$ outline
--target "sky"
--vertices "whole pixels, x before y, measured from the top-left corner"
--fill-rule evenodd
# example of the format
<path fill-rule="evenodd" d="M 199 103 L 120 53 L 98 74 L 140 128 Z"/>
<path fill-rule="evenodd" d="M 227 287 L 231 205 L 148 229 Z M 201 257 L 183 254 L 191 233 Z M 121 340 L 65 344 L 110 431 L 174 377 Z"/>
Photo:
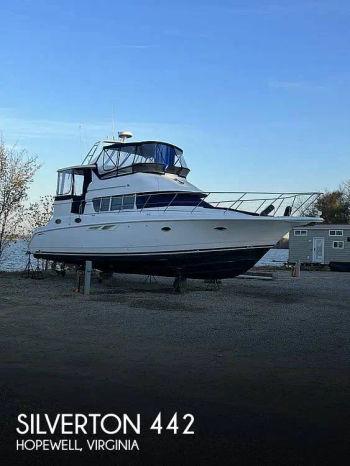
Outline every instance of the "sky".
<path fill-rule="evenodd" d="M 0 131 L 6 144 L 38 156 L 42 165 L 31 191 L 32 199 L 55 192 L 57 168 L 79 164 L 94 141 L 113 136 L 113 128 L 133 131 L 136 140 L 163 140 L 182 147 L 191 172 L 187 179 L 207 191 L 319 191 L 336 188 L 341 182 L 350 178 L 350 2 L 331 0 L 247 0 L 243 1 L 171 0 L 114 0 L 55 0 L 2 0 L 0 35 Z"/>

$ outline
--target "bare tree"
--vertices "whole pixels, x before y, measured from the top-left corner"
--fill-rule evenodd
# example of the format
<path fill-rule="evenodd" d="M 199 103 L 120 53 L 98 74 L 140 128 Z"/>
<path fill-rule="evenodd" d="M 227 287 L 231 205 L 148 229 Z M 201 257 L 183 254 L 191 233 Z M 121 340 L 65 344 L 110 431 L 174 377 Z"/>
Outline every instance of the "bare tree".
<path fill-rule="evenodd" d="M 53 209 L 53 203 L 54 197 L 49 195 L 41 196 L 39 200 L 34 202 L 30 203 L 25 213 L 26 227 L 28 234 L 32 234 L 33 230 L 39 227 L 46 225 L 49 221 L 52 215 Z"/>
<path fill-rule="evenodd" d="M 28 197 L 28 192 L 35 174 L 40 166 L 36 157 L 29 156 L 26 150 L 17 150 L 16 147 L 8 148 L 5 144 L 3 140 L 0 140 L 0 258 L 6 246 L 23 233 L 23 223 L 25 208 L 25 202 Z"/>

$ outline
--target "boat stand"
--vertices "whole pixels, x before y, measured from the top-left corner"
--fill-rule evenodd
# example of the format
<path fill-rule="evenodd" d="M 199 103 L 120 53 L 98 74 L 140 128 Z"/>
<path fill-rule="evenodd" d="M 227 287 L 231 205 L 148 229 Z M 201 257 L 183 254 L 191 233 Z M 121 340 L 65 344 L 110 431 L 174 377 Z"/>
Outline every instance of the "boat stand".
<path fill-rule="evenodd" d="M 158 282 L 155 276 L 153 275 L 148 275 L 145 279 L 145 283 L 149 283 L 150 284 L 154 283 L 158 283 Z"/>
<path fill-rule="evenodd" d="M 77 270 L 76 277 L 76 288 L 73 290 L 80 293 L 83 292 L 84 295 L 90 295 L 91 285 L 92 265 L 92 261 L 85 261 L 85 269 L 82 268 L 82 266 Z"/>
<path fill-rule="evenodd" d="M 175 292 L 180 294 L 186 291 L 187 287 L 187 278 L 185 277 L 180 276 L 176 277 L 173 283 L 173 285 Z"/>
<path fill-rule="evenodd" d="M 40 266 L 40 260 L 36 258 L 36 266 L 32 263 L 31 254 L 29 251 L 27 252 L 28 258 L 27 263 L 25 268 L 22 272 L 21 277 L 26 278 L 39 279 L 43 279 L 44 277 L 43 271 L 43 267 Z M 45 271 L 46 269 L 47 262 L 46 260 Z"/>

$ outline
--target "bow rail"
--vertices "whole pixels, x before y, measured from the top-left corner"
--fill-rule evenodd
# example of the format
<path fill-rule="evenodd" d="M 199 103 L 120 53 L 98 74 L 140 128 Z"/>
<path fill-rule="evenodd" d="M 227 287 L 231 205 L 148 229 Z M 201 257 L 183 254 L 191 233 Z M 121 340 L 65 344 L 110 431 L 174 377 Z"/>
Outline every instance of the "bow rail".
<path fill-rule="evenodd" d="M 143 201 L 142 205 L 138 205 L 139 211 L 148 210 L 161 210 L 166 211 L 173 210 L 180 211 L 181 207 L 191 208 L 191 212 L 195 212 L 201 207 L 222 209 L 226 212 L 231 211 L 240 211 L 258 215 L 281 216 L 302 216 L 312 207 L 322 193 L 316 192 L 305 192 L 301 193 L 289 192 L 284 193 L 278 192 L 247 192 L 200 192 L 196 193 L 176 192 L 169 192 L 142 194 L 136 196 L 143 196 Z M 168 196 L 167 202 L 163 202 L 159 200 L 160 196 Z M 194 201 L 191 196 L 198 196 L 198 200 Z M 190 196 L 187 200 L 183 196 Z"/>
<path fill-rule="evenodd" d="M 247 191 L 245 192 L 230 192 L 226 193 L 220 192 L 212 192 L 206 193 L 204 200 L 215 207 L 223 208 L 227 211 L 232 210 L 239 210 L 260 215 L 281 216 L 304 215 L 315 203 L 322 193 L 318 192 L 252 192 Z M 194 208 L 200 207 L 200 204 Z"/>

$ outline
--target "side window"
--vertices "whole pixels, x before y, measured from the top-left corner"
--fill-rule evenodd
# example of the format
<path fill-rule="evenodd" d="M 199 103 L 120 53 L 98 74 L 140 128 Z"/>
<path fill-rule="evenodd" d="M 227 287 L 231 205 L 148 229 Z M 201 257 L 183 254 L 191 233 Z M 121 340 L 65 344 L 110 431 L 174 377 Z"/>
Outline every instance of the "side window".
<path fill-rule="evenodd" d="M 83 194 L 83 188 L 84 180 L 84 176 L 82 175 L 75 174 L 74 177 L 74 195 L 79 196 Z"/>
<path fill-rule="evenodd" d="M 111 205 L 110 209 L 111 211 L 120 210 L 122 207 L 122 196 L 113 196 L 111 200 Z"/>
<path fill-rule="evenodd" d="M 123 204 L 122 209 L 133 209 L 134 207 L 135 199 L 135 195 L 125 195 L 127 196 L 123 196 Z"/>
<path fill-rule="evenodd" d="M 58 177 L 57 190 L 57 194 L 58 196 L 63 195 L 68 195 L 72 193 L 72 189 L 73 177 L 71 172 L 63 171 L 64 172 L 59 172 Z"/>
<path fill-rule="evenodd" d="M 95 212 L 101 212 L 122 210 L 122 209 L 126 210 L 130 210 L 134 209 L 135 205 L 135 194 L 131 195 L 119 196 L 96 198 L 92 200 Z"/>
<path fill-rule="evenodd" d="M 103 158 L 102 165 L 103 163 L 103 168 L 105 171 L 109 171 L 114 169 L 117 167 L 118 159 L 118 150 L 115 149 L 111 150 L 104 149 L 103 154 Z"/>
<path fill-rule="evenodd" d="M 109 210 L 110 202 L 111 197 L 104 197 L 102 198 L 101 199 L 101 203 L 100 210 L 103 211 L 107 211 Z"/>
<path fill-rule="evenodd" d="M 95 211 L 95 212 L 99 212 L 100 210 L 101 198 L 97 198 L 93 199 L 93 207 Z"/>

